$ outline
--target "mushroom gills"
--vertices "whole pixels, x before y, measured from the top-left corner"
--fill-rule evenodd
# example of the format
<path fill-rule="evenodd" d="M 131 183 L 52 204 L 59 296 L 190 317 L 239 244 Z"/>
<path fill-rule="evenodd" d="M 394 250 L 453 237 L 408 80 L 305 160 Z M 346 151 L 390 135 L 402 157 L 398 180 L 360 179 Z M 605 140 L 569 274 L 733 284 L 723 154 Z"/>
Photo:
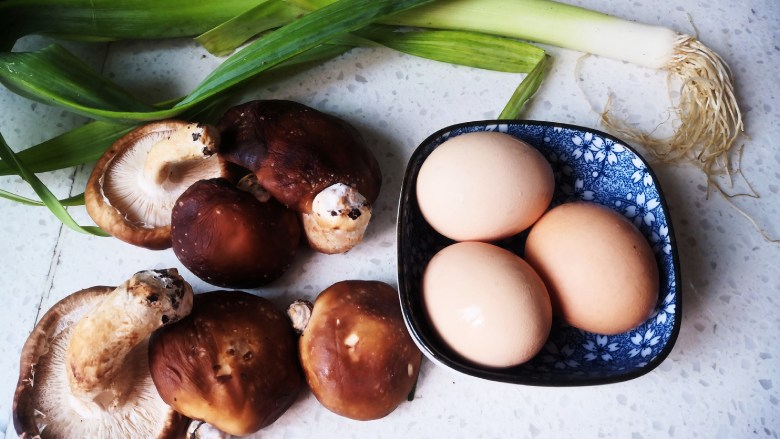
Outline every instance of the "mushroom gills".
<path fill-rule="evenodd" d="M 102 193 L 105 202 L 122 214 L 127 221 L 146 227 L 157 227 L 169 225 L 171 212 L 176 199 L 192 184 L 199 180 L 221 176 L 226 173 L 224 164 L 215 153 L 219 135 L 215 129 L 205 125 L 187 124 L 168 131 L 153 132 L 142 138 L 124 154 L 118 157 L 106 170 L 102 180 Z"/>
<path fill-rule="evenodd" d="M 177 198 L 193 183 L 202 179 L 221 177 L 230 178 L 232 174 L 230 166 L 216 152 L 219 134 L 214 127 L 189 123 L 179 120 L 164 120 L 143 125 L 118 139 L 106 151 L 95 164 L 86 186 L 84 195 L 87 212 L 96 224 L 114 237 L 131 244 L 155 250 L 165 249 L 171 247 L 170 223 L 173 206 Z"/>
<path fill-rule="evenodd" d="M 149 332 L 164 324 L 173 322 L 190 312 L 192 301 L 192 290 L 174 269 L 139 272 L 119 287 L 94 287 L 71 294 L 53 306 L 40 320 L 23 347 L 19 380 L 14 397 L 13 416 L 15 429 L 21 437 L 66 438 L 156 438 L 181 437 L 186 429 L 185 418 L 169 407 L 158 394 L 150 376 L 147 353 Z M 73 385 L 73 371 L 79 378 L 90 377 Z"/>
<path fill-rule="evenodd" d="M 122 400 L 127 390 L 122 388 L 124 381 L 114 379 L 122 369 L 124 359 L 139 342 L 144 340 L 155 330 L 163 326 L 177 321 L 191 312 L 193 297 L 192 289 L 178 274 L 176 269 L 165 270 L 145 271 L 137 273 L 105 297 L 90 313 L 75 324 L 67 350 L 67 369 L 71 392 L 76 401 L 83 402 L 86 406 L 97 404 L 103 409 L 114 407 Z"/>

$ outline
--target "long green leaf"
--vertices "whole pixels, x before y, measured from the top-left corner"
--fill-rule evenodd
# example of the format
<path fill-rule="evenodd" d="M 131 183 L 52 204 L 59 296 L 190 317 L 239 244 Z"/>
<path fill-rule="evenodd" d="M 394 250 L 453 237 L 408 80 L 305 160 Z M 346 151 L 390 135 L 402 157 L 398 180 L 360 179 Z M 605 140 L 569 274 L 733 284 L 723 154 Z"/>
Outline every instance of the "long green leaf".
<path fill-rule="evenodd" d="M 395 50 L 425 58 L 444 62 L 497 71 L 515 73 L 526 73 L 532 70 L 544 56 L 544 50 L 517 40 L 471 32 L 423 30 L 417 31 L 397 31 L 395 27 L 383 26 L 372 26 L 362 30 L 358 30 L 355 34 Z"/>
<path fill-rule="evenodd" d="M 214 55 L 221 56 L 227 55 L 255 36 L 267 31 L 284 25 L 303 15 L 304 11 L 281 0 L 265 0 L 260 4 L 247 12 L 238 15 L 195 38 L 201 45 Z"/>
<path fill-rule="evenodd" d="M 138 126 L 98 121 L 93 121 L 15 154 L 18 159 L 34 173 L 45 172 L 95 162 L 112 142 Z M 273 69 L 257 77 L 257 81 L 271 81 L 275 78 L 288 76 L 301 67 L 340 55 L 351 48 L 350 46 L 322 45 L 284 62 Z M 197 110 L 187 115 L 186 119 L 207 123 L 215 122 L 224 110 L 234 92 L 239 93 L 239 88 L 221 96 L 223 101 L 216 100 L 207 105 L 199 106 Z M 0 175 L 16 175 L 15 170 L 6 162 L 0 159 Z"/>
<path fill-rule="evenodd" d="M 47 206 L 43 202 L 35 200 L 1 189 L 0 190 L 0 198 L 4 198 L 21 204 L 40 207 Z M 57 200 L 64 206 L 78 206 L 84 204 L 84 195 L 82 192 L 81 194 L 64 199 Z"/>
<path fill-rule="evenodd" d="M 49 105 L 56 106 L 94 119 L 128 124 L 174 117 L 188 110 L 188 108 L 172 109 L 160 109 L 156 106 L 151 106 L 137 100 L 131 95 L 84 63 L 61 46 L 53 45 L 33 52 L 0 52 L 0 81 L 11 90 L 30 99 Z"/>
<path fill-rule="evenodd" d="M 204 80 L 191 94 L 176 106 L 181 107 L 214 95 L 282 62 L 294 56 L 324 43 L 335 37 L 368 25 L 378 19 L 421 4 L 429 3 L 433 0 L 374 0 L 369 2 L 361 0 L 340 0 L 302 17 L 252 43 L 229 58 L 210 74 Z"/>
<path fill-rule="evenodd" d="M 93 226 L 80 226 L 70 215 L 66 209 L 54 195 L 41 181 L 35 174 L 29 171 L 15 156 L 12 150 L 6 143 L 4 138 L 0 134 L 0 158 L 11 166 L 19 176 L 21 176 L 32 188 L 44 203 L 61 222 L 70 228 L 78 232 L 100 236 L 109 236 L 104 231 L 97 227 Z"/>
<path fill-rule="evenodd" d="M 514 119 L 518 118 L 522 110 L 525 105 L 537 91 L 541 84 L 546 74 L 547 62 L 547 56 L 543 56 L 529 74 L 523 79 L 498 117 L 500 119 Z"/>
<path fill-rule="evenodd" d="M 8 69 L 8 76 L 5 80 L 14 88 L 39 101 L 58 105 L 99 120 L 129 123 L 177 117 L 207 101 L 261 73 L 326 42 L 333 37 L 358 29 L 369 24 L 376 19 L 433 0 L 376 0 L 368 3 L 358 0 L 340 0 L 266 35 L 227 59 L 209 75 L 186 97 L 172 108 L 150 111 L 131 108 L 119 110 L 105 108 L 105 101 L 97 99 L 101 107 L 89 106 L 77 96 L 59 88 L 52 90 L 46 88 L 44 79 L 47 75 L 39 75 L 34 79 L 25 78 L 32 72 L 17 67 Z M 30 56 L 39 67 L 52 72 L 60 70 L 91 70 L 74 57 L 62 56 L 63 50 L 40 51 Z M 101 77 L 94 72 L 83 72 L 86 79 L 80 80 L 77 74 L 68 77 L 75 87 L 89 89 L 87 84 Z M 13 65 L 19 59 L 11 59 L 6 64 Z M 108 87 L 111 83 L 101 78 L 102 83 Z M 65 63 L 64 67 L 57 68 L 58 63 Z M 118 93 L 118 86 L 111 91 Z"/>
<path fill-rule="evenodd" d="M 195 36 L 207 31 L 224 22 L 257 6 L 264 0 L 216 0 L 204 1 L 182 0 L 1 0 L 0 5 L 0 42 L 12 42 L 24 35 L 45 33 L 91 41 L 118 39 L 154 39 Z"/>
<path fill-rule="evenodd" d="M 43 49 L 32 52 L 10 52 L 0 53 L 0 81 L 8 88 L 16 93 L 43 103 L 62 107 L 87 116 L 99 118 L 103 113 L 132 112 L 155 112 L 155 108 L 138 100 L 111 81 L 104 77 L 59 45 L 51 45 Z"/>
<path fill-rule="evenodd" d="M 135 126 L 94 121 L 24 150 L 15 154 L 17 160 L 23 163 L 32 172 L 37 173 L 51 171 L 96 161 L 113 141 L 132 130 Z M 16 170 L 5 159 L 0 162 L 0 175 L 17 174 Z"/>

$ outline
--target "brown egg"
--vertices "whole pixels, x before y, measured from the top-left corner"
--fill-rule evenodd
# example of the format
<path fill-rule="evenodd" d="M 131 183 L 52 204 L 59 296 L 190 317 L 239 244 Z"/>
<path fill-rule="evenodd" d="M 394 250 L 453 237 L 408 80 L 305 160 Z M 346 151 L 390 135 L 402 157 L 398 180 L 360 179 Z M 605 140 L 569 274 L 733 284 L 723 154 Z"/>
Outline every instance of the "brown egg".
<path fill-rule="evenodd" d="M 439 233 L 454 240 L 463 241 L 492 241 L 508 237 L 524 230 L 532 225 L 546 210 L 552 198 L 554 183 L 553 173 L 549 164 L 540 152 L 526 143 L 507 134 L 496 132 L 477 132 L 459 135 L 446 141 L 430 154 L 421 167 L 416 186 L 416 192 L 420 209 L 427 222 Z"/>
<path fill-rule="evenodd" d="M 525 258 L 543 279 L 549 291 L 554 313 L 573 326 L 591 332 L 610 335 L 625 332 L 644 322 L 652 311 L 659 295 L 659 273 L 652 250 L 644 237 L 631 221 L 609 208 L 593 203 L 576 202 L 561 205 L 546 213 L 531 229 L 525 246 Z"/>
<path fill-rule="evenodd" d="M 478 364 L 490 367 L 511 367 L 530 360 L 543 346 L 551 329 L 552 314 L 549 296 L 542 281 L 529 265 L 518 256 L 509 251 L 491 244 L 476 242 L 462 242 L 448 246 L 433 257 L 424 273 L 422 291 L 424 305 L 430 321 L 444 342 L 454 351 L 466 359 Z"/>

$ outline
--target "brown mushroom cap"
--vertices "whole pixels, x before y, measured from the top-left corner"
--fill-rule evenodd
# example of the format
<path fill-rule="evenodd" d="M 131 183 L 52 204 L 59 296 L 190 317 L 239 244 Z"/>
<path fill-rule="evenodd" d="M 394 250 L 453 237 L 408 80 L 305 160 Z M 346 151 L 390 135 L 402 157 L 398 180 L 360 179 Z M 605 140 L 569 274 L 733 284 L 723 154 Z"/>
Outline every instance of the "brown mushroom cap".
<path fill-rule="evenodd" d="M 223 178 L 199 181 L 186 190 L 178 199 L 172 211 L 172 235 L 174 252 L 181 262 L 197 276 L 214 285 L 235 288 L 250 288 L 260 286 L 276 279 L 290 267 L 300 241 L 300 227 L 296 214 L 271 198 L 262 202 L 250 193 L 239 189 Z"/>
<path fill-rule="evenodd" d="M 293 101 L 277 100 L 257 100 L 236 106 L 224 113 L 217 126 L 223 139 L 218 152 L 227 160 L 254 172 L 262 185 L 280 202 L 301 213 L 311 213 L 313 198 L 325 188 L 340 183 L 353 187 L 372 205 L 378 196 L 382 179 L 379 165 L 357 130 L 343 120 Z"/>
<path fill-rule="evenodd" d="M 176 120 L 167 120 L 147 124 L 136 129 L 114 142 L 96 163 L 85 190 L 85 204 L 88 212 L 97 225 L 113 236 L 126 242 L 151 249 L 164 249 L 171 246 L 170 227 L 171 210 L 176 199 L 188 186 L 202 178 L 225 177 L 229 175 L 227 164 L 216 153 L 219 135 L 215 128 Z"/>
<path fill-rule="evenodd" d="M 224 432 L 235 435 L 246 435 L 271 424 L 291 406 L 303 386 L 303 381 L 296 357 L 295 335 L 284 313 L 276 308 L 266 299 L 239 291 L 217 291 L 196 295 L 192 314 L 176 324 L 159 330 L 152 335 L 149 345 L 149 358 L 152 377 L 162 398 L 180 412 L 192 418 L 205 421 Z"/>
<path fill-rule="evenodd" d="M 75 324 L 113 291 L 115 287 L 99 286 L 79 291 L 58 302 L 41 318 L 23 347 L 20 364 L 20 375 L 13 401 L 13 421 L 17 433 L 22 438 L 59 438 L 66 439 L 86 437 L 157 438 L 180 438 L 186 430 L 189 421 L 169 407 L 159 396 L 150 377 L 146 352 L 148 339 L 141 342 L 127 354 L 123 367 L 114 379 L 133 383 L 132 391 L 125 396 L 124 402 L 100 416 L 83 416 L 72 403 L 65 364 L 67 347 Z"/>
<path fill-rule="evenodd" d="M 393 411 L 408 395 L 414 386 L 420 367 L 422 355 L 410 337 L 404 324 L 397 292 L 390 286 L 382 282 L 350 280 L 337 283 L 323 291 L 316 299 L 310 321 L 302 333 L 299 343 L 300 358 L 308 384 L 316 398 L 328 409 L 340 415 L 357 420 L 369 420 L 381 418 Z"/>

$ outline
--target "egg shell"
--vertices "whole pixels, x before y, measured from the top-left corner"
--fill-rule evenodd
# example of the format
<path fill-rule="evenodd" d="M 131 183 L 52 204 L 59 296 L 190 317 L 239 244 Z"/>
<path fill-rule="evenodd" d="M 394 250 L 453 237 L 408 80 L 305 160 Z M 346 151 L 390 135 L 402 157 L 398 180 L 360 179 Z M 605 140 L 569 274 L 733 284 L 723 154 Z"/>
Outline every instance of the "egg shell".
<path fill-rule="evenodd" d="M 455 352 L 467 360 L 485 366 L 498 368 L 514 366 L 530 360 L 543 347 L 551 328 L 552 314 L 549 296 L 541 279 L 525 261 L 509 251 L 491 244 L 476 242 L 459 242 L 444 248 L 431 259 L 424 272 L 422 290 L 423 301 L 429 320 L 443 341 Z"/>
<path fill-rule="evenodd" d="M 477 132 L 459 135 L 444 142 L 434 150 L 421 166 L 417 179 L 416 190 L 419 207 L 424 218 L 439 233 L 456 241 L 495 241 L 518 233 L 530 227 L 547 209 L 552 198 L 554 187 L 554 177 L 550 165 L 539 151 L 526 143 L 508 134 L 497 132 Z"/>
<path fill-rule="evenodd" d="M 561 205 L 547 212 L 531 229 L 525 245 L 525 258 L 543 279 L 549 292 L 555 314 L 574 327 L 599 334 L 611 335 L 625 332 L 646 321 L 656 304 L 659 293 L 659 274 L 657 264 L 649 244 L 632 222 L 617 212 L 595 203 L 576 202 Z"/>

